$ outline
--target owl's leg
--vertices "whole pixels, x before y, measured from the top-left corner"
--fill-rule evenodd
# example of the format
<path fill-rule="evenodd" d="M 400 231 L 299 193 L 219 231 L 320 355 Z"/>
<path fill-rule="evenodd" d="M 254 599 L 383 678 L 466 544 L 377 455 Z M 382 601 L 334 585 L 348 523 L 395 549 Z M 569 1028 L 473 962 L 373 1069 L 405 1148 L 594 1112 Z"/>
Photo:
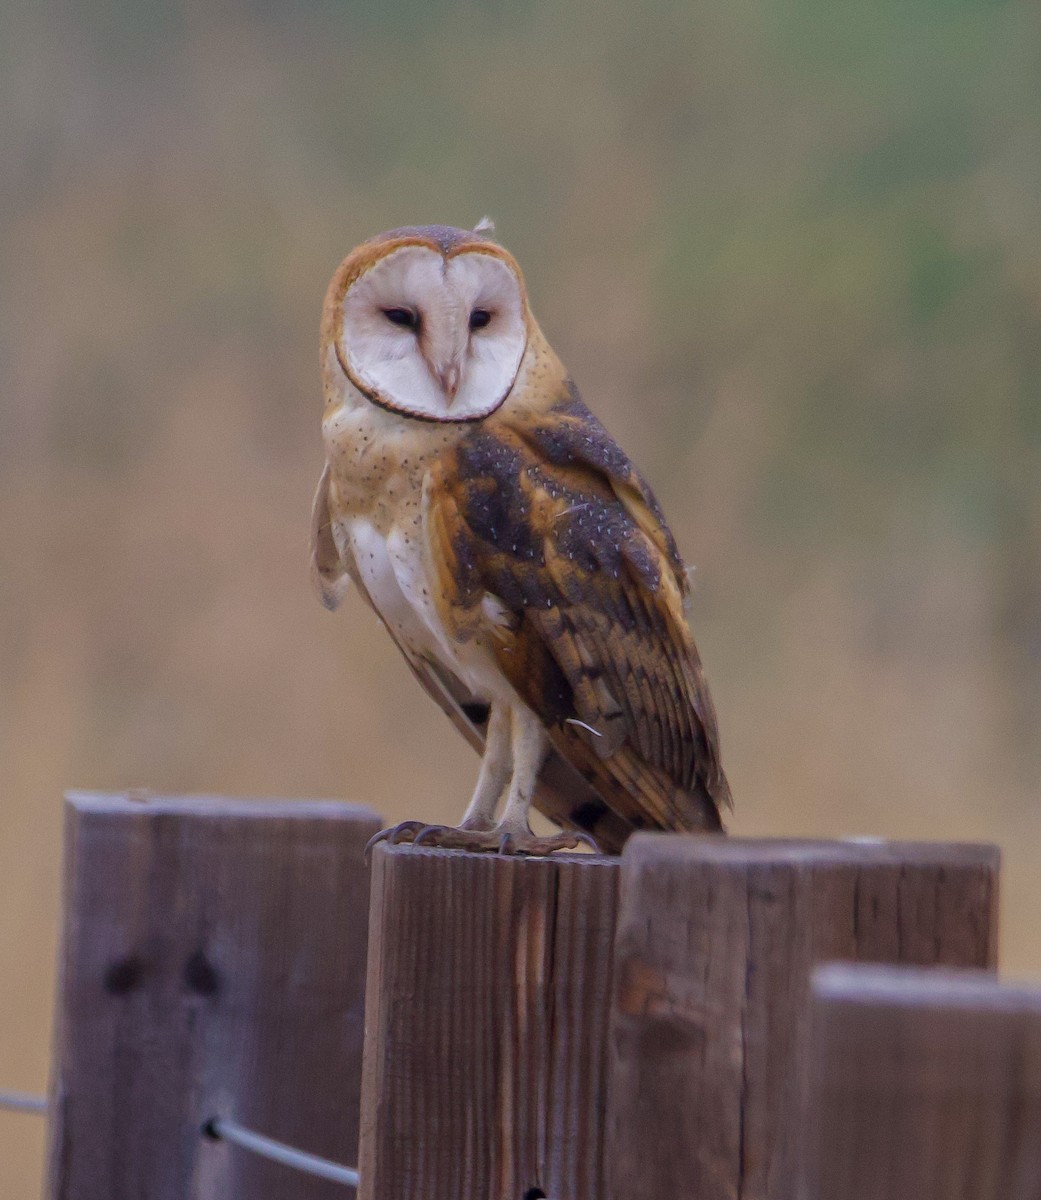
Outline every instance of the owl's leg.
<path fill-rule="evenodd" d="M 494 833 L 500 835 L 499 851 L 503 853 L 548 854 L 557 850 L 574 849 L 583 843 L 595 850 L 599 849 L 591 836 L 580 832 L 567 832 L 540 838 L 531 831 L 529 815 L 540 771 L 550 747 L 550 741 L 542 722 L 525 706 L 517 704 L 511 710 L 511 733 L 513 768 L 503 816 Z"/>
<path fill-rule="evenodd" d="M 502 835 L 495 823 L 496 807 L 511 777 L 512 761 L 510 706 L 495 701 L 491 707 L 483 755 L 476 786 L 460 827 L 434 825 L 418 821 L 407 821 L 379 833 L 370 841 L 369 846 L 384 840 L 394 844 L 411 841 L 415 844 L 447 848 L 483 850 L 498 850 Z"/>
<path fill-rule="evenodd" d="M 508 854 L 546 855 L 558 850 L 574 849 L 583 844 L 599 849 L 591 836 L 581 832 L 568 832 L 546 837 L 537 837 L 530 828 L 529 811 L 535 792 L 539 773 L 550 746 L 549 738 L 540 720 L 524 705 L 518 702 L 512 705 L 493 704 L 486 739 L 486 746 L 475 791 L 459 828 L 408 821 L 378 834 L 370 841 L 369 846 L 384 840 L 393 844 L 410 841 L 415 844 L 454 849 L 485 850 Z M 505 788 L 507 795 L 500 823 L 494 824 L 495 808 Z"/>
<path fill-rule="evenodd" d="M 511 708 L 509 713 L 512 756 L 512 768 L 505 806 L 498 828 L 503 833 L 520 838 L 532 836 L 529 821 L 529 812 L 539 772 L 549 749 L 549 739 L 540 721 L 526 708 L 518 705 Z"/>
<path fill-rule="evenodd" d="M 465 813 L 460 828 L 464 830 L 487 831 L 494 827 L 496 807 L 511 775 L 512 759 L 509 710 L 497 702 L 492 705 L 486 737 L 485 748 L 474 793 Z"/>

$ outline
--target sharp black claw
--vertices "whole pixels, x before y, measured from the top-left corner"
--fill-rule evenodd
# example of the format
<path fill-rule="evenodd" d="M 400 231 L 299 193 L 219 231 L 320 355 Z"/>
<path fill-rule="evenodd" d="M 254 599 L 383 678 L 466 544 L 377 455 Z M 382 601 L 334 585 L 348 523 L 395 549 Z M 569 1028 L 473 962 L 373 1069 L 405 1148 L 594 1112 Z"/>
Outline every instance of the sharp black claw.
<path fill-rule="evenodd" d="M 368 840 L 365 847 L 363 855 L 363 859 L 366 865 L 368 865 L 374 847 L 379 843 L 387 839 L 391 831 L 388 829 L 380 831 Z"/>
<path fill-rule="evenodd" d="M 415 837 L 417 833 L 421 832 L 429 827 L 418 821 L 407 821 L 394 826 L 381 830 L 368 841 L 364 853 L 364 861 L 368 863 L 373 847 L 379 843 L 385 841 L 391 845 L 396 845 Z"/>
<path fill-rule="evenodd" d="M 587 846 L 591 849 L 593 853 L 602 854 L 602 850 L 594 836 L 584 831 L 575 831 L 574 836 L 579 843 Z"/>
<path fill-rule="evenodd" d="M 412 840 L 413 846 L 420 846 L 427 838 L 439 833 L 443 827 L 429 824 L 421 827 L 415 834 Z"/>

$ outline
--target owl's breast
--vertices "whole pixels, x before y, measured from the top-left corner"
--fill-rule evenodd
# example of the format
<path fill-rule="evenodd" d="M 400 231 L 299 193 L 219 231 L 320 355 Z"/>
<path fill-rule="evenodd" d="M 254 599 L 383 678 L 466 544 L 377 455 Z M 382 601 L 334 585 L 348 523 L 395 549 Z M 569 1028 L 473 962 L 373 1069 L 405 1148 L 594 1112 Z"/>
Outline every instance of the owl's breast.
<path fill-rule="evenodd" d="M 357 407 L 342 405 L 330 408 L 323 419 L 323 436 L 330 473 L 342 507 L 352 513 L 373 513 L 385 509 L 392 515 L 411 497 L 418 501 L 429 464 L 447 451 L 464 433 L 465 429 L 406 420 L 368 404 Z"/>
<path fill-rule="evenodd" d="M 396 524 L 386 533 L 369 518 L 359 517 L 346 522 L 349 550 L 361 582 L 374 608 L 397 642 L 408 652 L 441 664 L 466 685 L 475 698 L 490 701 L 515 694 L 492 655 L 479 639 L 458 640 L 446 625 L 434 601 L 434 586 L 421 527 Z"/>
<path fill-rule="evenodd" d="M 350 553 L 363 586 L 374 608 L 396 638 L 417 653 L 429 653 L 440 648 L 447 633 L 429 601 L 430 586 L 423 563 L 423 554 L 415 536 L 395 525 L 387 532 L 368 517 L 357 517 L 345 523 Z"/>
<path fill-rule="evenodd" d="M 437 582 L 432 579 L 423 514 L 424 484 L 434 467 L 470 427 L 404 421 L 370 405 L 363 408 L 334 407 L 322 422 L 329 471 L 328 504 L 331 530 L 338 554 L 391 633 L 406 652 L 439 662 L 463 682 L 476 697 L 491 701 L 509 687 L 489 650 L 477 637 L 461 642 L 448 626 L 434 599 Z"/>
<path fill-rule="evenodd" d="M 366 545 L 376 536 L 385 543 L 395 535 L 406 546 L 421 535 L 421 492 L 429 461 L 441 448 L 422 439 L 423 432 L 402 428 L 406 423 L 368 405 L 362 408 L 339 407 L 330 410 L 322 423 L 328 468 L 328 506 L 333 534 L 340 555 L 347 563 L 356 555 L 355 538 L 359 536 Z"/>

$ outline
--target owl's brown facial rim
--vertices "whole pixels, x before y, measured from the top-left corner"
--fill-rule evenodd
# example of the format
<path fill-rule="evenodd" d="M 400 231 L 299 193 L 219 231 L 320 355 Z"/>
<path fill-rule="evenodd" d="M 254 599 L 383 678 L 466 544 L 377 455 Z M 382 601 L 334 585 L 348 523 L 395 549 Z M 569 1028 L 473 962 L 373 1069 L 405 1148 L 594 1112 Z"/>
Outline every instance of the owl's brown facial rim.
<path fill-rule="evenodd" d="M 522 283 L 510 259 L 496 247 L 466 246 L 447 254 L 429 244 L 409 240 L 377 258 L 346 285 L 333 335 L 337 359 L 348 380 L 373 403 L 403 416 L 427 421 L 470 422 L 490 415 L 505 401 L 515 382 L 528 340 L 528 318 Z"/>

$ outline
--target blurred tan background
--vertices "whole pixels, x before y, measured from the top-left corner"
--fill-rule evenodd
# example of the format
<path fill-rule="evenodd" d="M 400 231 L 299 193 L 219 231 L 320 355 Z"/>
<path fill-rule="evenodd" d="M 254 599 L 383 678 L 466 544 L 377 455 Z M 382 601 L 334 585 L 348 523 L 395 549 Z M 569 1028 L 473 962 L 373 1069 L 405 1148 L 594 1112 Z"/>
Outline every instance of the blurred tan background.
<path fill-rule="evenodd" d="M 487 212 L 524 267 L 538 316 L 590 402 L 654 482 L 696 577 L 696 629 L 716 696 L 735 799 L 734 833 L 995 839 L 1005 851 L 1004 964 L 1017 974 L 1041 969 L 1041 336 L 1041 10 L 1029 0 L 697 0 L 650 4 L 419 0 L 385 4 L 11 0 L 0 12 L 0 1088 L 42 1089 L 46 1075 L 60 868 L 61 791 L 69 786 L 358 798 L 392 817 L 456 818 L 472 786 L 477 761 L 416 687 L 376 623 L 355 598 L 334 618 L 310 594 L 306 568 L 309 504 L 321 461 L 316 343 L 322 291 L 339 258 L 362 237 L 403 222 L 471 224 Z M 31 1196 L 38 1190 L 41 1122 L 0 1114 L 0 1195 Z"/>

